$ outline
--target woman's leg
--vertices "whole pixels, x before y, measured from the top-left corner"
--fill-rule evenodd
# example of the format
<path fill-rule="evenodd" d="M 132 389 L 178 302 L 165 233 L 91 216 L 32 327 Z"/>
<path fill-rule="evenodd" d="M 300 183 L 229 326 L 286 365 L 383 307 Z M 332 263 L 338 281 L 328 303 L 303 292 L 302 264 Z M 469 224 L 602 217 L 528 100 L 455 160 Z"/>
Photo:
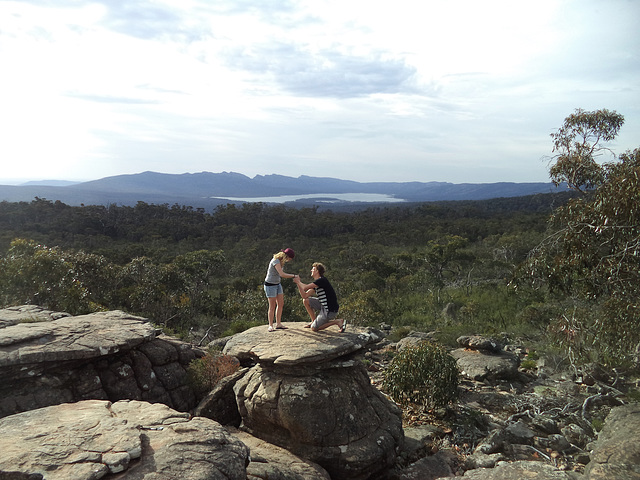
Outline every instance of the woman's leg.
<path fill-rule="evenodd" d="M 274 315 L 276 311 L 277 299 L 277 297 L 267 297 L 268 301 L 268 317 L 269 329 L 271 330 L 273 329 L 273 325 Z"/>
<path fill-rule="evenodd" d="M 281 323 L 282 313 L 284 302 L 284 295 L 282 294 L 278 294 L 275 299 L 276 301 L 277 306 L 276 311 L 276 327 L 282 327 Z"/>

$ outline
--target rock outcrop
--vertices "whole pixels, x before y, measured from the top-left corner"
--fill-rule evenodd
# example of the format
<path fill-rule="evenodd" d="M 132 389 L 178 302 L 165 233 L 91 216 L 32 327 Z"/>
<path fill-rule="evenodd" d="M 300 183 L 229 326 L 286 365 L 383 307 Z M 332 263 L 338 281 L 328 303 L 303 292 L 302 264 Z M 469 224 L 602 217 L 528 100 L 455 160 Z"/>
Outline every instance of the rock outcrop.
<path fill-rule="evenodd" d="M 511 462 L 501 461 L 496 464 L 494 468 L 479 468 L 466 471 L 462 478 L 476 480 L 507 480 L 525 478 L 529 479 L 550 480 L 640 480 L 640 446 L 637 440 L 640 430 L 640 404 L 635 403 L 613 408 L 607 417 L 603 430 L 598 434 L 598 439 L 592 446 L 591 462 L 587 465 L 584 474 L 568 471 L 564 471 L 555 465 L 551 458 L 543 459 L 541 454 L 537 461 L 523 460 Z M 576 448 L 567 444 L 567 447 Z"/>
<path fill-rule="evenodd" d="M 624 397 L 625 381 L 609 388 L 607 372 L 591 368 L 576 377 L 545 368 L 540 374 L 518 367 L 522 346 L 502 345 L 487 337 L 461 337 L 454 355 L 467 377 L 462 379 L 460 400 L 454 408 L 434 411 L 405 410 L 406 431 L 402 427 L 402 412 L 377 388 L 393 351 L 404 344 L 392 344 L 376 329 L 354 329 L 342 334 L 333 329 L 314 333 L 299 324 L 287 324 L 289 328 L 271 333 L 261 326 L 216 342 L 240 361 L 242 369 L 224 379 L 196 406 L 197 397 L 186 380 L 186 366 L 203 351 L 159 333 L 147 320 L 117 311 L 74 317 L 29 306 L 0 310 L 0 418 L 0 479 L 122 478 L 143 480 L 184 479 L 372 480 L 429 480 L 454 476 L 480 480 L 535 478 L 542 480 L 640 480 L 640 450 L 636 439 L 640 433 L 640 406 Z M 597 435 L 590 420 L 605 419 L 603 430 Z M 424 335 L 412 335 L 405 345 L 424 340 Z"/>
<path fill-rule="evenodd" d="M 591 461 L 587 466 L 586 475 L 590 480 L 606 480 L 614 478 L 620 480 L 640 480 L 640 444 L 638 440 L 640 436 L 640 404 L 634 403 L 614 408 L 605 420 L 605 424 L 595 443 Z"/>
<path fill-rule="evenodd" d="M 401 411 L 372 385 L 364 365 L 358 357 L 366 345 L 380 340 L 380 334 L 373 330 L 341 333 L 330 330 L 314 332 L 304 328 L 302 324 L 288 323 L 288 329 L 268 333 L 265 327 L 256 327 L 233 337 L 225 346 L 224 353 L 235 356 L 245 365 L 255 364 L 235 382 L 234 389 L 239 412 L 242 419 L 241 429 L 320 465 L 330 473 L 332 479 L 364 479 L 392 465 L 403 440 Z"/>
<path fill-rule="evenodd" d="M 197 405 L 199 399 L 187 380 L 187 367 L 192 360 L 204 353 L 174 338 L 163 335 L 145 319 L 117 311 L 103 312 L 74 317 L 33 307 L 15 307 L 0 311 L 0 417 L 48 406 L 91 399 L 115 401 L 126 399 L 162 403 L 181 411 L 189 411 Z"/>
<path fill-rule="evenodd" d="M 249 457 L 249 448 L 212 420 L 175 411 L 164 405 L 137 401 L 121 401 L 114 403 L 97 400 L 88 400 L 72 404 L 56 405 L 14 415 L 0 419 L 0 478 L 15 478 L 57 480 L 94 480 L 110 474 L 109 478 L 149 480 L 181 479 L 190 480 L 246 480 Z"/>

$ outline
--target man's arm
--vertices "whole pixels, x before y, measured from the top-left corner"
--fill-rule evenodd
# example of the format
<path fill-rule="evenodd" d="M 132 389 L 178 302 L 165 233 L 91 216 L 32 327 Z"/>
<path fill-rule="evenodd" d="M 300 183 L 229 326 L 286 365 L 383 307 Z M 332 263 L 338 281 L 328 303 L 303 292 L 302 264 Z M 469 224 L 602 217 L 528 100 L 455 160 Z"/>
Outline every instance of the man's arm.
<path fill-rule="evenodd" d="M 294 281 L 297 285 L 300 294 L 303 299 L 308 298 L 314 294 L 316 286 L 314 283 L 308 284 L 303 284 L 299 277 L 295 277 Z"/>

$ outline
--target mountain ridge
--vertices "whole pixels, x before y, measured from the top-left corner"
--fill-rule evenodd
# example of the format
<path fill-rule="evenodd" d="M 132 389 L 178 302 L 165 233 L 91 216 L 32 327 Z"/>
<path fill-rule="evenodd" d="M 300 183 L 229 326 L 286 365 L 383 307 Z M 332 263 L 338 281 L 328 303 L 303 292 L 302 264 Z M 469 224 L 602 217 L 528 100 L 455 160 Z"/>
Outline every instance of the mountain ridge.
<path fill-rule="evenodd" d="M 0 200 L 9 202 L 30 201 L 37 197 L 73 205 L 106 204 L 134 205 L 139 201 L 157 204 L 179 204 L 192 207 L 210 209 L 230 203 L 245 203 L 244 198 L 256 198 L 290 196 L 309 196 L 318 195 L 318 198 L 305 198 L 289 202 L 277 201 L 264 203 L 283 203 L 295 206 L 307 206 L 313 204 L 372 204 L 365 202 L 350 202 L 330 197 L 335 194 L 379 194 L 410 202 L 423 202 L 489 199 L 566 191 L 566 186 L 556 187 L 552 182 L 502 182 L 473 184 L 469 183 L 456 184 L 447 182 L 361 182 L 325 177 L 304 176 L 292 177 L 274 174 L 251 177 L 235 172 L 208 172 L 171 174 L 147 171 L 141 173 L 117 175 L 87 182 L 52 185 L 30 183 L 25 185 L 0 185 Z"/>

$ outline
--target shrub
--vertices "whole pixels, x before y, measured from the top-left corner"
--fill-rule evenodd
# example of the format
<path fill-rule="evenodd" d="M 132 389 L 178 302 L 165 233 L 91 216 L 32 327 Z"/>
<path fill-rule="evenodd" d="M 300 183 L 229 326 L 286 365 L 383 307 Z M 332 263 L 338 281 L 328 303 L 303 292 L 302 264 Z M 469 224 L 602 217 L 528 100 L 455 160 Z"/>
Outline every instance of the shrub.
<path fill-rule="evenodd" d="M 416 346 L 403 349 L 391 362 L 385 373 L 383 388 L 398 404 L 405 405 L 412 403 L 420 405 L 427 409 L 444 407 L 458 398 L 459 371 L 455 360 L 444 348 L 426 340 Z"/>
<path fill-rule="evenodd" d="M 240 364 L 236 358 L 216 351 L 210 350 L 204 357 L 193 360 L 190 364 L 188 369 L 189 377 L 194 388 L 200 391 L 211 391 L 221 379 L 234 373 L 239 370 Z"/>

